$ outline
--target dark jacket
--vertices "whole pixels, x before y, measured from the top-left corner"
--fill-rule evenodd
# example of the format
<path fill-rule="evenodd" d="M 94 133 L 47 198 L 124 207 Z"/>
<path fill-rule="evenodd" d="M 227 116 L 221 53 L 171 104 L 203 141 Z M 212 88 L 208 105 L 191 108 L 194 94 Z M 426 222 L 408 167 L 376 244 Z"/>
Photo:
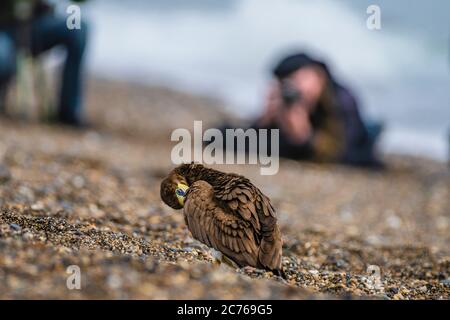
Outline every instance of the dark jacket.
<path fill-rule="evenodd" d="M 343 152 L 340 157 L 340 161 L 348 163 L 370 162 L 374 159 L 373 148 L 374 142 L 368 131 L 366 126 L 361 118 L 357 103 L 354 97 L 349 90 L 338 84 L 335 84 L 335 91 L 337 103 L 337 106 L 344 129 L 344 147 Z"/>
<path fill-rule="evenodd" d="M 23 0 L 19 1 L 15 0 L 0 0 L 0 28 L 7 28 L 16 26 L 20 22 L 25 22 L 30 20 L 38 16 L 52 11 L 52 6 L 43 0 Z"/>

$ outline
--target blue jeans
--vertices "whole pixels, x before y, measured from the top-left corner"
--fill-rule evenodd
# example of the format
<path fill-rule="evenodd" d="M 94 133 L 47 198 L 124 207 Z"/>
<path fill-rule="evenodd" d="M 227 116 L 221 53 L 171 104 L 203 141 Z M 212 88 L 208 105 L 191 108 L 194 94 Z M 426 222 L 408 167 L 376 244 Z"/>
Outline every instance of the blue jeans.
<path fill-rule="evenodd" d="M 58 110 L 58 119 L 63 122 L 73 123 L 79 121 L 81 117 L 82 101 L 82 70 L 83 58 L 87 40 L 87 25 L 83 21 L 80 29 L 71 30 L 66 27 L 66 18 L 53 15 L 44 15 L 33 20 L 30 37 L 31 41 L 31 53 L 36 56 L 57 46 L 62 46 L 66 52 L 66 57 L 63 70 L 60 92 L 60 96 Z M 6 30 L 0 30 L 0 83 L 6 83 L 16 71 L 16 46 L 15 35 L 18 31 L 13 28 Z"/>

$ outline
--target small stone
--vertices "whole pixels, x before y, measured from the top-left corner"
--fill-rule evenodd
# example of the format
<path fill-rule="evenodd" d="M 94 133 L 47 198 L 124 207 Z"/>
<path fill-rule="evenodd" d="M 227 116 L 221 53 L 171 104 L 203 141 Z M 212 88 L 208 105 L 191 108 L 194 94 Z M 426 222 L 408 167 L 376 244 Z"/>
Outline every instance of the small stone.
<path fill-rule="evenodd" d="M 424 293 L 428 292 L 427 291 L 427 287 L 425 286 L 423 286 L 418 289 L 418 290 Z"/>
<path fill-rule="evenodd" d="M 393 296 L 394 301 L 395 300 L 403 300 L 404 298 L 404 296 L 400 293 L 396 294 Z"/>
<path fill-rule="evenodd" d="M 401 219 L 396 215 L 395 214 L 390 214 L 387 218 L 386 220 L 386 224 L 393 229 L 397 229 L 401 227 L 402 223 Z"/>
<path fill-rule="evenodd" d="M 31 207 L 31 209 L 34 211 L 39 211 L 44 210 L 44 207 L 42 203 L 40 202 L 38 202 L 34 204 Z"/>
<path fill-rule="evenodd" d="M 256 272 L 256 268 L 249 266 L 245 266 L 244 269 L 245 272 L 248 273 L 254 273 Z"/>
<path fill-rule="evenodd" d="M 441 284 L 445 286 L 450 287 L 450 278 L 448 278 L 442 281 L 441 280 Z"/>
<path fill-rule="evenodd" d="M 85 185 L 85 181 L 83 177 L 81 176 L 76 176 L 72 179 L 72 183 L 75 188 L 80 189 L 84 187 Z"/>
<path fill-rule="evenodd" d="M 347 264 L 344 260 L 340 259 L 336 261 L 336 265 L 338 268 L 342 268 L 343 267 Z"/>
<path fill-rule="evenodd" d="M 401 294 L 406 295 L 410 293 L 410 290 L 406 289 L 407 288 L 402 288 L 400 291 Z"/>
<path fill-rule="evenodd" d="M 387 289 L 389 290 L 387 291 L 394 293 L 392 294 L 397 294 L 398 292 L 398 288 L 396 287 L 391 287 Z"/>
<path fill-rule="evenodd" d="M 24 238 L 22 239 L 29 241 L 34 239 L 34 235 L 30 232 L 25 232 L 22 237 Z"/>
<path fill-rule="evenodd" d="M 20 231 L 21 229 L 21 228 L 18 224 L 12 223 L 11 225 L 10 223 L 10 228 L 16 231 Z"/>

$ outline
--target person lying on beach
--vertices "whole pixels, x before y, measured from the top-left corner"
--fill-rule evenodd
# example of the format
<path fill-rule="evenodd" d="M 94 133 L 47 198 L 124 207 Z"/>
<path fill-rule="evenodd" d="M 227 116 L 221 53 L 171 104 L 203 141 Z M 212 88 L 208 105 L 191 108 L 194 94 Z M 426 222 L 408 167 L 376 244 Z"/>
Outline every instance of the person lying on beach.
<path fill-rule="evenodd" d="M 17 53 L 22 50 L 36 56 L 57 46 L 63 46 L 67 53 L 64 66 L 60 91 L 57 119 L 60 123 L 79 127 L 85 124 L 82 118 L 82 70 L 83 56 L 87 40 L 86 25 L 82 20 L 79 29 L 70 29 L 67 25 L 67 17 L 55 14 L 52 5 L 43 0 L 1 0 L 0 5 L 0 95 L 6 93 L 6 87 L 16 72 L 16 65 Z"/>
<path fill-rule="evenodd" d="M 322 162 L 337 162 L 353 165 L 379 167 L 383 165 L 375 153 L 375 142 L 382 128 L 379 124 L 364 123 L 361 117 L 357 103 L 350 91 L 336 81 L 325 64 L 303 53 L 298 53 L 286 57 L 277 64 L 273 71 L 274 78 L 269 88 L 264 111 L 249 127 L 256 129 L 280 129 L 279 155 L 286 158 L 311 160 Z"/>

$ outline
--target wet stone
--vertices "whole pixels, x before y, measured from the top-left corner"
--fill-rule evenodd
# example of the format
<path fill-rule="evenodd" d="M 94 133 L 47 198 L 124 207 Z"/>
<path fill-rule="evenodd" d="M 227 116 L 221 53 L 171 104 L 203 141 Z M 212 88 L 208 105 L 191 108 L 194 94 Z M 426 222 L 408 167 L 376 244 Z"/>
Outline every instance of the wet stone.
<path fill-rule="evenodd" d="M 13 223 L 9 225 L 11 226 L 10 227 L 12 230 L 19 231 L 21 230 L 21 228 L 18 224 Z"/>

